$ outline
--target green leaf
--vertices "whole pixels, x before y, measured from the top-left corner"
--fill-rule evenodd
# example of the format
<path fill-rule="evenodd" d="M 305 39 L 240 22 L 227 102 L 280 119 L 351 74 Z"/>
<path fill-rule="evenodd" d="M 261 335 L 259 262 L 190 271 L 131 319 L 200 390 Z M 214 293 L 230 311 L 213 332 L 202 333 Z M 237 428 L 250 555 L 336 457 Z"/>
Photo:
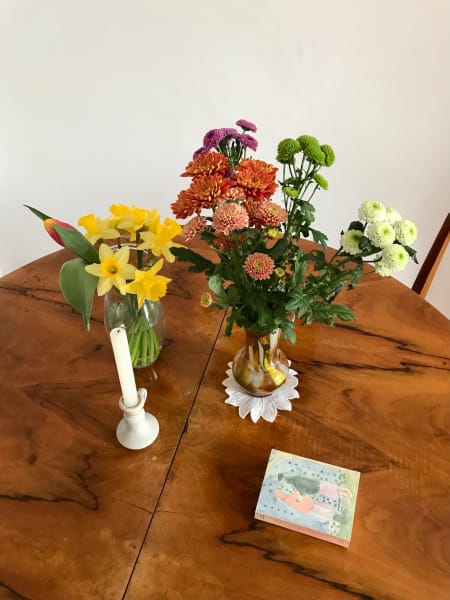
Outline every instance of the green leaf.
<path fill-rule="evenodd" d="M 288 241 L 286 237 L 281 237 L 275 244 L 267 253 L 271 256 L 274 261 L 276 261 L 284 254 L 286 250 L 288 245 Z"/>
<path fill-rule="evenodd" d="M 303 282 L 307 264 L 307 260 L 305 259 L 303 251 L 300 248 L 295 259 L 293 279 L 293 287 L 296 288 Z"/>
<path fill-rule="evenodd" d="M 326 235 L 318 230 L 311 228 L 310 229 L 314 242 L 319 243 L 321 244 L 325 251 L 327 248 L 327 239 L 328 239 Z"/>
<path fill-rule="evenodd" d="M 365 255 L 374 254 L 375 252 L 379 252 L 379 249 L 371 243 L 371 242 L 367 237 L 363 235 L 359 240 L 358 244 L 359 248 Z"/>
<path fill-rule="evenodd" d="M 410 247 L 405 245 L 404 248 L 407 252 L 408 254 L 413 260 L 415 264 L 419 264 L 419 262 L 417 258 L 417 251 Z"/>
<path fill-rule="evenodd" d="M 53 227 L 60 237 L 62 242 L 66 248 L 74 252 L 75 254 L 88 263 L 99 263 L 99 259 L 98 250 L 86 239 L 82 233 L 75 229 L 70 229 L 66 227 L 54 224 Z"/>
<path fill-rule="evenodd" d="M 295 290 L 291 295 L 291 299 L 287 302 L 286 307 L 287 312 L 295 311 L 297 316 L 300 318 L 307 313 L 310 306 L 310 299 L 306 296 L 305 296 L 301 290 Z"/>
<path fill-rule="evenodd" d="M 46 219 L 50 219 L 52 217 L 50 217 L 44 213 L 28 205 L 23 205 L 27 208 L 38 217 L 42 220 L 45 221 Z"/>
<path fill-rule="evenodd" d="M 360 281 L 361 278 L 363 273 L 363 262 L 361 258 L 362 257 L 355 257 L 356 265 L 356 266 L 353 270 L 352 276 L 352 280 L 349 286 L 350 290 L 356 287 Z"/>
<path fill-rule="evenodd" d="M 86 328 L 90 330 L 90 317 L 92 308 L 93 298 L 98 282 L 98 278 L 90 274 L 85 271 L 86 262 L 80 258 L 75 258 L 63 264 L 60 271 L 60 287 L 63 294 L 68 303 L 82 314 L 83 322 Z"/>
<path fill-rule="evenodd" d="M 218 296 L 220 296 L 223 292 L 223 285 L 222 278 L 218 274 L 211 276 L 208 281 L 208 285 L 211 290 Z"/>
<path fill-rule="evenodd" d="M 313 315 L 315 320 L 326 323 L 330 326 L 334 325 L 333 324 L 333 305 L 326 303 L 327 302 L 314 301 L 311 306 Z"/>
<path fill-rule="evenodd" d="M 347 321 L 354 320 L 355 316 L 353 312 L 347 307 L 345 305 L 333 304 L 333 312 L 335 316 L 336 317 L 343 321 Z"/>
<path fill-rule="evenodd" d="M 189 267 L 189 271 L 196 272 L 205 272 L 206 275 L 213 275 L 216 265 L 211 261 L 205 258 L 204 257 L 188 248 L 179 247 L 181 248 L 171 248 L 172 254 L 176 256 L 180 260 L 183 262 L 193 263 L 191 267 Z"/>
<path fill-rule="evenodd" d="M 349 230 L 355 230 L 364 231 L 364 226 L 362 222 L 358 221 L 352 221 L 349 226 L 348 229 Z"/>

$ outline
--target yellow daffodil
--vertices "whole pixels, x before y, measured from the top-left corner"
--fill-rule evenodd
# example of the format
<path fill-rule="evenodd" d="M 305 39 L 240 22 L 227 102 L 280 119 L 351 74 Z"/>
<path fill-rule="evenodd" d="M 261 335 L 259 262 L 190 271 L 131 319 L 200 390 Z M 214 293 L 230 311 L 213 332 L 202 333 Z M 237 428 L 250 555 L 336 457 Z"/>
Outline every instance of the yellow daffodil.
<path fill-rule="evenodd" d="M 122 294 L 125 294 L 126 280 L 133 279 L 136 269 L 134 266 L 128 263 L 129 257 L 129 249 L 126 245 L 115 252 L 106 244 L 101 244 L 99 250 L 99 257 L 101 262 L 85 266 L 85 270 L 92 275 L 99 277 L 97 288 L 97 295 L 102 296 L 105 294 L 114 286 L 119 289 Z"/>
<path fill-rule="evenodd" d="M 167 286 L 171 279 L 157 274 L 163 265 L 163 259 L 160 259 L 150 270 L 135 270 L 135 279 L 126 285 L 125 292 L 137 295 L 138 303 L 138 307 L 141 308 L 146 298 L 153 301 L 157 301 L 167 293 Z"/>
<path fill-rule="evenodd" d="M 100 239 L 117 239 L 120 235 L 119 231 L 112 226 L 110 219 L 105 219 L 103 220 L 91 213 L 87 215 L 80 217 L 77 224 L 87 229 L 85 236 L 93 245 Z"/>
<path fill-rule="evenodd" d="M 122 205 L 112 205 L 111 209 L 117 229 L 127 232 L 129 235 L 129 240 L 132 242 L 136 240 L 137 236 L 137 232 L 146 229 L 152 228 L 155 224 L 159 217 L 157 209 L 150 210 L 134 207 L 129 208 Z"/>
<path fill-rule="evenodd" d="M 114 204 L 110 206 L 111 220 L 115 227 L 117 227 L 117 223 L 125 219 L 127 214 L 129 213 L 130 209 L 129 207 L 123 204 Z"/>
<path fill-rule="evenodd" d="M 140 235 L 144 242 L 139 245 L 137 249 L 142 250 L 149 249 L 154 256 L 163 256 L 168 262 L 173 263 L 175 259 L 174 255 L 170 252 L 170 248 L 175 247 L 183 247 L 181 244 L 173 242 L 173 238 L 182 233 L 182 228 L 177 222 L 167 217 L 162 224 L 158 223 L 155 232 L 151 231 L 143 231 Z"/>

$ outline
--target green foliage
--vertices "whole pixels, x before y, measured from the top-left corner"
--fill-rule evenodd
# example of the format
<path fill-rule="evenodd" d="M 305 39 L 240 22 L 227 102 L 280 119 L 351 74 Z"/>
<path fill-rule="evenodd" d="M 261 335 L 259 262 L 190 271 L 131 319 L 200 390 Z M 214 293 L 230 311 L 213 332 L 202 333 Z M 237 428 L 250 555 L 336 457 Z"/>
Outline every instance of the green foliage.
<path fill-rule="evenodd" d="M 50 219 L 50 217 L 44 213 L 43 213 L 37 209 L 32 207 L 28 205 L 23 205 L 27 208 L 34 214 L 42 220 L 44 221 L 48 219 Z"/>
<path fill-rule="evenodd" d="M 172 254 L 177 257 L 180 261 L 185 262 L 189 262 L 193 265 L 189 267 L 189 271 L 196 272 L 204 272 L 208 276 L 213 273 L 215 268 L 215 264 L 201 255 L 195 252 L 190 249 L 182 247 L 175 247 L 171 249 Z"/>
<path fill-rule="evenodd" d="M 53 227 L 60 237 L 65 247 L 73 252 L 87 263 L 98 263 L 99 259 L 98 250 L 86 239 L 82 233 L 77 230 L 68 228 L 55 224 L 54 223 Z"/>
<path fill-rule="evenodd" d="M 93 298 L 97 285 L 98 279 L 85 271 L 86 261 L 80 258 L 75 258 L 63 264 L 60 273 L 60 288 L 65 298 L 69 304 L 81 313 L 84 325 L 89 331 L 90 327 L 90 317 L 92 308 Z"/>

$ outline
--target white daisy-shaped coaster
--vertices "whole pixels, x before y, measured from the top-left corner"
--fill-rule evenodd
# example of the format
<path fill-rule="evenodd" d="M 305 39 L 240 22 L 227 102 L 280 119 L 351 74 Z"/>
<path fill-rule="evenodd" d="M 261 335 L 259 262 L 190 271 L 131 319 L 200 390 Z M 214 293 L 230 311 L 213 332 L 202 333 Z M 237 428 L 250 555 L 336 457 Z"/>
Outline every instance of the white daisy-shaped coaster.
<path fill-rule="evenodd" d="M 227 378 L 222 381 L 228 396 L 224 403 L 238 407 L 238 414 L 243 420 L 249 414 L 252 421 L 255 423 L 261 418 L 269 422 L 274 422 L 277 416 L 279 410 L 292 410 L 292 406 L 291 399 L 295 399 L 301 397 L 296 388 L 298 384 L 297 372 L 293 369 L 289 369 L 289 373 L 284 384 L 268 396 L 262 397 L 256 397 L 249 394 L 236 382 L 231 369 L 232 364 L 230 361 L 226 372 Z"/>

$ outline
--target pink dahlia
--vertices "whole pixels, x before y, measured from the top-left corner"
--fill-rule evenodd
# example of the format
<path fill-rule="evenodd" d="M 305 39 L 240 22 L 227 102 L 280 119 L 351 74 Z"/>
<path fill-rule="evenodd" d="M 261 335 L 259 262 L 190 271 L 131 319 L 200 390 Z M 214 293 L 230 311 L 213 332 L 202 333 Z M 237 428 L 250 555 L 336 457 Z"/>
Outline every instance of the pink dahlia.
<path fill-rule="evenodd" d="M 222 233 L 228 236 L 231 231 L 238 230 L 248 226 L 249 219 L 247 212 L 244 207 L 233 202 L 230 202 L 219 205 L 213 216 L 212 224 L 217 233 Z"/>
<path fill-rule="evenodd" d="M 186 241 L 189 241 L 194 238 L 197 234 L 203 232 L 207 225 L 207 221 L 204 217 L 200 216 L 195 216 L 187 223 L 183 226 L 182 230 L 183 236 Z"/>
<path fill-rule="evenodd" d="M 275 268 L 275 264 L 272 258 L 266 254 L 257 252 L 250 255 L 246 259 L 244 265 L 244 269 L 249 276 L 255 280 L 264 280 L 270 278 Z"/>

